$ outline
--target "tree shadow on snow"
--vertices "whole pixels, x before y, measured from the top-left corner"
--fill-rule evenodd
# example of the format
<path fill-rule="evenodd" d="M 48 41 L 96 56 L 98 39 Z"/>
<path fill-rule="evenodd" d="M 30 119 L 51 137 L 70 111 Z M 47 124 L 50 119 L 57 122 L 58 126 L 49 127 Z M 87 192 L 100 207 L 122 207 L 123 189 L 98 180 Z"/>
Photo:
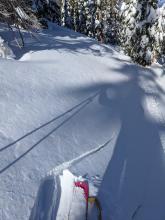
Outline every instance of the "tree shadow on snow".
<path fill-rule="evenodd" d="M 78 52 L 79 53 L 85 53 L 88 51 L 95 55 L 96 56 L 102 56 L 102 53 L 98 47 L 99 43 L 95 40 L 84 35 L 54 24 L 51 29 L 47 29 L 38 31 L 39 32 L 33 33 L 33 38 L 31 34 L 25 31 L 22 32 L 23 38 L 24 36 L 25 46 L 21 49 L 19 48 L 15 39 L 15 37 L 17 37 L 19 42 L 19 38 L 20 38 L 18 34 L 15 29 L 14 35 L 10 30 L 9 30 L 7 26 L 3 25 L 3 27 L 1 24 L 0 32 L 1 36 L 7 41 L 9 45 L 12 49 L 16 57 L 16 59 L 20 59 L 25 53 L 46 50 L 53 50 L 51 49 L 58 50 L 63 50 L 74 53 Z M 112 54 L 114 53 L 114 49 L 103 44 L 101 45 L 103 52 L 107 52 Z"/>
<path fill-rule="evenodd" d="M 64 126 L 64 125 L 78 114 L 84 109 L 91 103 L 93 102 L 93 99 L 99 95 L 100 91 L 97 91 L 96 93 L 90 96 L 82 101 L 78 104 L 69 109 L 63 113 L 57 116 L 49 121 L 34 129 L 30 131 L 24 135 L 20 137 L 14 141 L 0 148 L 0 153 L 8 149 L 13 147 L 16 143 L 25 139 L 26 138 L 31 136 L 32 134 L 37 132 L 53 123 L 55 123 L 59 120 L 57 119 L 64 119 L 60 123 L 54 126 L 52 130 L 51 130 L 45 135 L 35 143 L 31 146 L 23 153 L 15 159 L 2 168 L 0 168 L 0 174 L 4 173 L 7 170 L 18 162 L 44 141 L 47 139 L 59 129 Z"/>
<path fill-rule="evenodd" d="M 159 135 L 158 125 L 149 118 L 148 117 L 143 101 L 146 96 L 151 96 L 154 94 L 148 94 L 138 85 L 138 77 L 134 76 L 134 78 L 128 83 L 121 84 L 115 88 L 119 96 L 112 99 L 108 99 L 107 92 L 109 88 L 105 89 L 100 98 L 100 104 L 110 108 L 114 106 L 118 109 L 121 122 L 121 128 L 114 149 L 112 157 L 104 175 L 99 191 L 98 195 L 102 202 L 103 208 L 107 212 L 103 214 L 106 220 L 111 217 L 116 220 L 121 219 L 121 220 L 126 219 L 128 220 L 135 219 L 137 214 L 139 219 L 143 220 L 150 219 L 156 219 L 161 220 L 165 215 L 163 212 L 165 199 L 165 167 L 164 154 Z M 125 98 L 122 93 L 126 91 Z"/>
<path fill-rule="evenodd" d="M 164 132 L 164 125 L 160 126 L 159 122 L 158 122 L 151 117 L 144 100 L 155 97 L 159 101 L 159 93 L 164 92 L 155 84 L 155 78 L 150 72 L 149 75 L 137 71 L 133 72 L 133 67 L 123 66 L 120 72 L 128 76 L 129 80 L 125 81 L 121 81 L 114 83 L 104 83 L 85 88 L 79 91 L 81 93 L 86 93 L 97 90 L 100 87 L 102 91 L 99 98 L 99 103 L 111 114 L 112 111 L 117 112 L 120 118 L 121 126 L 114 148 L 113 153 L 105 172 L 98 192 L 98 196 L 102 204 L 103 214 L 103 219 L 126 220 L 138 219 L 143 220 L 161 220 L 165 218 L 164 206 L 165 200 L 165 157 L 159 134 L 160 127 Z M 157 91 L 151 93 L 141 86 L 142 80 L 150 80 Z"/>

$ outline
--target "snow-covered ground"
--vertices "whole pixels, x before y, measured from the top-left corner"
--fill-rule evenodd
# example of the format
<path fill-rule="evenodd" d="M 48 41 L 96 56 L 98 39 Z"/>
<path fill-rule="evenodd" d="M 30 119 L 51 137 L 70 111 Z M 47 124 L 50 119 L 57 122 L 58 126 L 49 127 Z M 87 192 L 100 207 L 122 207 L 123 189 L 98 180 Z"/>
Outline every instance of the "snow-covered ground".
<path fill-rule="evenodd" d="M 161 5 L 165 4 L 165 0 L 160 0 L 158 1 L 160 6 L 163 6 Z"/>
<path fill-rule="evenodd" d="M 65 169 L 69 169 L 77 176 L 82 175 L 91 181 L 98 189 L 98 196 L 101 202 L 103 211 L 103 219 L 122 220 L 161 220 L 165 218 L 164 206 L 165 202 L 165 88 L 165 74 L 162 67 L 157 64 L 145 69 L 131 63 L 129 58 L 119 53 L 109 46 L 99 44 L 90 38 L 60 27 L 52 26 L 51 30 L 38 33 L 37 40 L 24 33 L 26 44 L 25 48 L 21 51 L 16 48 L 15 43 L 11 36 L 9 45 L 15 53 L 17 60 L 0 59 L 0 174 L 1 178 L 0 185 L 0 220 L 29 220 L 35 202 L 40 184 L 46 183 L 40 199 L 44 201 L 44 193 L 51 194 L 54 182 L 54 177 Z M 4 27 L 0 29 L 0 35 L 5 39 L 8 31 Z M 53 204 L 44 204 L 49 207 Z"/>

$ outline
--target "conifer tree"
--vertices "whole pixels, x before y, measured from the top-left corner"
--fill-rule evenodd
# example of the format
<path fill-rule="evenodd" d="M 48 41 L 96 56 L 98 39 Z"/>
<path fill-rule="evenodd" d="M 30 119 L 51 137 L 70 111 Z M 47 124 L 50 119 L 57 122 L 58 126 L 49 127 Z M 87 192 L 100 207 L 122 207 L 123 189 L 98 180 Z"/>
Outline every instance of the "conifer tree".
<path fill-rule="evenodd" d="M 87 4 L 86 5 L 86 13 L 87 19 L 86 23 L 87 27 L 87 35 L 91 37 L 95 37 L 95 23 L 96 13 L 97 5 L 95 0 L 90 0 L 90 1 L 88 0 Z"/>
<path fill-rule="evenodd" d="M 161 54 L 164 58 L 164 64 L 165 62 L 165 4 L 160 8 L 159 12 L 159 16 L 158 14 L 159 18 L 158 23 L 157 34 L 157 38 L 159 49 Z"/>
<path fill-rule="evenodd" d="M 62 24 L 65 26 L 85 34 L 91 37 L 97 38 L 99 41 L 104 42 L 112 42 L 116 41 L 117 36 L 116 35 L 117 25 L 118 2 L 122 1 L 120 0 L 62 0 Z"/>
<path fill-rule="evenodd" d="M 117 41 L 118 20 L 119 7 L 118 6 L 119 0 L 101 0 L 98 5 L 97 12 L 97 13 L 96 17 L 100 17 L 99 18 L 97 21 L 98 25 L 99 23 L 99 28 L 101 28 L 104 38 L 104 42 L 109 43 L 116 43 Z"/>
<path fill-rule="evenodd" d="M 145 65 L 149 65 L 151 64 L 158 53 L 157 46 L 157 42 L 155 36 L 155 32 L 157 25 L 158 18 L 157 15 L 158 1 L 156 0 L 128 0 L 130 1 L 126 1 L 122 4 L 121 13 L 121 21 L 120 40 L 121 44 L 128 55 L 130 55 L 133 60 L 138 63 L 145 66 Z"/>
<path fill-rule="evenodd" d="M 72 1 L 70 0 L 62 0 L 62 12 L 61 17 L 62 15 L 61 19 L 62 21 L 62 25 L 67 27 L 71 29 L 75 29 L 72 27 L 74 26 L 73 23 L 74 23 L 73 16 L 73 10 L 75 9 L 72 9 Z"/>
<path fill-rule="evenodd" d="M 60 24 L 61 15 L 61 11 L 60 6 L 56 1 L 52 0 L 35 0 L 33 3 L 33 7 L 35 8 L 36 14 L 39 20 L 42 24 L 47 26 L 47 21 L 56 22 L 54 23 Z"/>

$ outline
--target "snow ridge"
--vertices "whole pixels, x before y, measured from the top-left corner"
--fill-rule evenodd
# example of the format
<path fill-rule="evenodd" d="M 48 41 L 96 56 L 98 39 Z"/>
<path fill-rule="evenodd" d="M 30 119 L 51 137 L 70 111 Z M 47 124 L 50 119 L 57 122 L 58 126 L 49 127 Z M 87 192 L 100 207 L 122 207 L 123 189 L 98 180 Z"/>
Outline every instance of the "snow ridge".
<path fill-rule="evenodd" d="M 111 139 L 106 142 L 102 145 L 91 150 L 84 153 L 77 157 L 73 159 L 63 163 L 59 165 L 50 171 L 49 171 L 47 175 L 49 176 L 52 175 L 58 175 L 64 170 L 69 168 L 75 164 L 79 162 L 87 157 L 92 155 L 100 151 L 104 148 L 113 140 L 114 136 L 113 134 L 111 138 Z"/>

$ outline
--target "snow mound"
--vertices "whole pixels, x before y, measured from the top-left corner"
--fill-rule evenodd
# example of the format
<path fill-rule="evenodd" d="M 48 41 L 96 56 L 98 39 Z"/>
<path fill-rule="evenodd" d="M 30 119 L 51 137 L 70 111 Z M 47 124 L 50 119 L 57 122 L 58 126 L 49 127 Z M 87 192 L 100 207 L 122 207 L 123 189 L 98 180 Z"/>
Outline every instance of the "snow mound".
<path fill-rule="evenodd" d="M 31 55 L 33 52 L 34 51 L 29 51 L 29 52 L 24 54 L 19 60 L 20 61 L 27 61 L 31 60 Z"/>

